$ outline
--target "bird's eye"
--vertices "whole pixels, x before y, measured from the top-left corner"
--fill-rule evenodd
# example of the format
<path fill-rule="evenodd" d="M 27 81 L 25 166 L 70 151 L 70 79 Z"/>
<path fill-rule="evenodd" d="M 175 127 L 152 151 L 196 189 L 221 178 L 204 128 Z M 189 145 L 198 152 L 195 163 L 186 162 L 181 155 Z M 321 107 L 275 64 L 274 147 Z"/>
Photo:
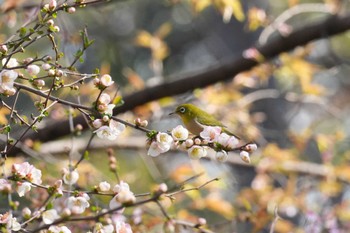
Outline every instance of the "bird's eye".
<path fill-rule="evenodd" d="M 182 107 L 178 110 L 182 113 L 185 113 L 186 109 L 183 107 Z"/>

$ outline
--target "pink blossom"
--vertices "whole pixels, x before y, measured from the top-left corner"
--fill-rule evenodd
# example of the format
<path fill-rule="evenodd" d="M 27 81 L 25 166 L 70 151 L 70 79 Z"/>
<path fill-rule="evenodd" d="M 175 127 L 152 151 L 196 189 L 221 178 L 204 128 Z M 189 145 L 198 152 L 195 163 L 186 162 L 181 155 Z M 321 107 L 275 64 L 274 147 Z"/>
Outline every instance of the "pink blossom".
<path fill-rule="evenodd" d="M 200 137 L 210 142 L 211 142 L 217 137 L 220 135 L 222 129 L 220 128 L 222 127 L 214 126 L 206 126 L 200 134 Z"/>

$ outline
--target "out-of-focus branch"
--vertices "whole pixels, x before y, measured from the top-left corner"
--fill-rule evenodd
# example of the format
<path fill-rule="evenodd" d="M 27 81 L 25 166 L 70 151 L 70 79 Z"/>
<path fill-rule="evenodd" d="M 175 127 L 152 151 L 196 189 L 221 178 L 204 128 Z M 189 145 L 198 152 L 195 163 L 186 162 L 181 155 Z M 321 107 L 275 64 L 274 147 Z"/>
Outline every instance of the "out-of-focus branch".
<path fill-rule="evenodd" d="M 240 72 L 246 71 L 257 65 L 258 61 L 245 57 L 241 55 L 230 61 L 224 61 L 219 64 L 204 71 L 193 73 L 186 75 L 175 75 L 169 78 L 170 81 L 163 84 L 148 88 L 125 97 L 124 98 L 124 105 L 114 109 L 114 115 L 122 113 L 149 102 L 165 97 L 180 94 L 198 88 L 204 87 L 222 81 L 231 79 Z M 295 31 L 284 37 L 280 36 L 272 39 L 264 45 L 256 47 L 256 48 L 266 60 L 271 59 L 279 54 L 290 50 L 298 46 L 300 46 L 317 39 L 327 37 L 344 32 L 350 28 L 350 14 L 345 15 L 333 15 L 319 22 L 308 25 Z M 47 141 L 53 140 L 66 135 L 70 133 L 69 126 L 66 120 L 53 123 L 37 133 L 36 132 L 28 133 L 24 139 L 30 138 L 34 140 Z M 86 122 L 81 115 L 74 119 L 75 124 L 81 124 L 87 128 Z"/>

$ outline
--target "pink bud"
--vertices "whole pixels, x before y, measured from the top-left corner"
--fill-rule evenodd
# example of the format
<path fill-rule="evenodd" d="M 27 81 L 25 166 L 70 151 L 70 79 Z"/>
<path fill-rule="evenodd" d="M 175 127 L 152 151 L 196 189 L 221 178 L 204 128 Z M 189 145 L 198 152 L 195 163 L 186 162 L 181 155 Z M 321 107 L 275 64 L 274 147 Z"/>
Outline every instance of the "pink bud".
<path fill-rule="evenodd" d="M 68 9 L 68 13 L 72 14 L 76 12 L 76 8 L 74 7 L 69 7 Z"/>

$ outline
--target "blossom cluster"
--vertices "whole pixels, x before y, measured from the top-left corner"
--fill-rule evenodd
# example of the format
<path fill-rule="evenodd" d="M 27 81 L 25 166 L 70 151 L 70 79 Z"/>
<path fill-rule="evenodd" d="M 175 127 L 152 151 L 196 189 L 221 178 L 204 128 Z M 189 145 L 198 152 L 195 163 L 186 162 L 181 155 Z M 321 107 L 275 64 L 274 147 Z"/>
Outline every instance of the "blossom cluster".
<path fill-rule="evenodd" d="M 97 130 L 94 131 L 98 137 L 102 139 L 114 140 L 125 130 L 125 125 L 110 118 L 113 114 L 113 109 L 115 108 L 115 104 L 111 103 L 112 100 L 109 94 L 105 93 L 101 93 L 96 103 L 96 108 L 103 117 L 100 119 L 95 119 L 92 123 L 93 127 Z M 101 78 L 95 78 L 94 81 L 95 86 L 102 90 L 110 86 L 114 83 L 110 75 L 106 74 L 101 76 Z"/>
<path fill-rule="evenodd" d="M 79 215 L 84 213 L 90 206 L 90 196 L 85 192 L 74 192 L 66 191 L 62 188 L 63 184 L 71 186 L 75 184 L 79 178 L 79 172 L 75 169 L 63 169 L 62 180 L 58 180 L 51 186 L 40 186 L 47 188 L 49 193 L 56 198 L 50 207 L 46 209 L 33 212 L 27 207 L 23 208 L 21 216 L 25 219 L 36 219 L 40 217 L 45 225 L 51 225 L 57 220 L 68 217 L 72 215 Z M 120 209 L 116 213 L 118 217 L 112 218 L 113 224 L 103 225 L 97 222 L 92 232 L 106 233 L 111 232 L 121 232 L 132 233 L 130 225 L 125 222 L 125 218 L 121 215 L 124 210 L 123 206 L 129 204 L 134 204 L 137 199 L 127 183 L 123 181 L 113 187 L 107 182 L 103 181 L 98 184 L 95 188 L 95 192 L 105 194 L 114 195 L 109 204 L 109 209 Z M 0 192 L 10 193 L 12 189 L 11 179 L 17 185 L 17 194 L 21 197 L 30 190 L 31 185 L 38 185 L 42 183 L 41 178 L 41 171 L 27 162 L 18 164 L 14 164 L 11 171 L 12 175 L 7 179 L 0 179 Z M 11 213 L 0 214 L 0 231 L 5 228 L 8 232 L 21 230 L 21 225 Z M 48 232 L 53 233 L 58 232 L 71 233 L 70 229 L 65 226 L 59 226 L 53 225 L 48 228 Z M 22 190 L 21 186 L 26 185 L 27 182 L 29 189 Z M 69 195 L 63 195 L 63 193 L 69 193 Z"/>
<path fill-rule="evenodd" d="M 152 141 L 148 151 L 148 155 L 155 157 L 170 150 L 173 145 L 181 146 L 187 150 L 188 154 L 191 159 L 199 159 L 203 157 L 207 156 L 207 150 L 210 148 L 214 149 L 216 153 L 215 157 L 217 161 L 224 162 L 228 159 L 228 151 L 233 151 L 235 150 L 240 151 L 240 156 L 243 161 L 249 163 L 250 161 L 250 153 L 258 148 L 255 143 L 250 143 L 240 147 L 238 147 L 239 141 L 235 136 L 230 135 L 223 131 L 221 127 L 211 126 L 204 127 L 202 131 L 199 136 L 192 138 L 189 137 L 189 131 L 181 125 L 179 125 L 171 130 L 170 134 L 162 132 L 158 132 L 156 135 L 151 138 Z"/>

